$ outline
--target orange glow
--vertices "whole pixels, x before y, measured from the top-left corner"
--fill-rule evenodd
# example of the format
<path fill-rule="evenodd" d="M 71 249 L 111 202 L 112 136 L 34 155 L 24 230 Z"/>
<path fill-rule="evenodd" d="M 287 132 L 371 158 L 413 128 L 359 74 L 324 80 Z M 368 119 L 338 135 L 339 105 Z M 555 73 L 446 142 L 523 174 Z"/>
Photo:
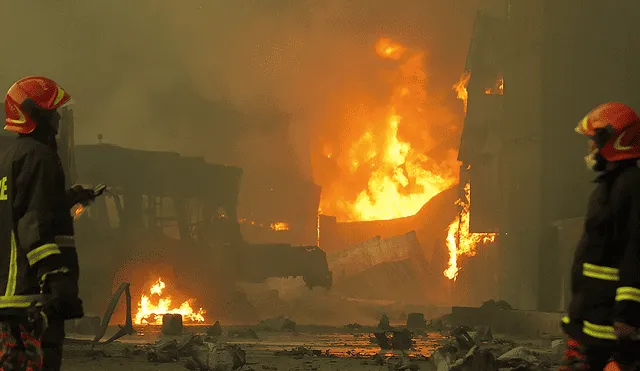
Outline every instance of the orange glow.
<path fill-rule="evenodd" d="M 460 213 L 449 226 L 446 241 L 449 254 L 449 266 L 443 273 L 446 277 L 455 281 L 460 270 L 460 266 L 458 258 L 461 256 L 475 256 L 477 245 L 490 243 L 495 240 L 496 234 L 492 233 L 470 233 L 469 224 L 470 196 L 470 185 L 468 182 L 464 187 L 464 199 L 461 198 L 455 202 L 461 209 Z"/>
<path fill-rule="evenodd" d="M 451 113 L 427 93 L 427 75 L 425 71 L 424 53 L 411 49 L 388 38 L 382 38 L 374 45 L 377 56 L 389 61 L 384 72 L 385 82 L 390 87 L 388 97 L 382 103 L 355 104 L 346 104 L 344 121 L 338 123 L 343 128 L 338 134 L 320 140 L 314 172 L 324 173 L 326 180 L 317 180 L 323 186 L 321 204 L 324 215 L 335 216 L 338 221 L 387 220 L 415 215 L 430 199 L 456 183 L 458 179 L 457 155 L 456 150 L 437 148 L 444 139 L 441 131 L 432 128 L 445 126 L 453 120 Z"/>
<path fill-rule="evenodd" d="M 76 219 L 83 213 L 85 209 L 83 205 L 82 204 L 78 204 L 74 207 L 73 212 L 73 218 Z"/>
<path fill-rule="evenodd" d="M 163 296 L 163 292 L 167 285 L 159 277 L 155 284 L 149 290 L 150 296 L 142 295 L 138 305 L 138 311 L 135 316 L 134 321 L 135 324 L 151 324 L 158 325 L 162 324 L 162 316 L 165 314 L 181 314 L 184 322 L 196 322 L 203 323 L 205 320 L 204 315 L 206 312 L 201 308 L 196 311 L 192 308 L 191 303 L 194 299 L 190 299 L 184 302 L 178 307 L 172 307 L 172 302 L 171 298 L 167 296 Z"/>
<path fill-rule="evenodd" d="M 457 94 L 457 98 L 463 101 L 464 112 L 467 113 L 468 99 L 468 94 L 467 87 L 471 74 L 468 72 L 464 72 L 460 79 L 453 87 L 454 90 Z"/>
<path fill-rule="evenodd" d="M 404 55 L 407 50 L 407 48 L 395 42 L 389 38 L 382 38 L 377 41 L 375 48 L 376 48 L 376 53 L 380 56 L 394 60 L 398 60 Z"/>
<path fill-rule="evenodd" d="M 490 88 L 486 88 L 485 90 L 485 94 L 488 95 L 503 95 L 504 93 L 504 79 L 500 76 L 496 81 L 495 86 Z"/>
<path fill-rule="evenodd" d="M 289 224 L 285 222 L 277 222 L 275 223 L 271 223 L 270 225 L 270 229 L 274 231 L 285 231 L 289 230 Z"/>

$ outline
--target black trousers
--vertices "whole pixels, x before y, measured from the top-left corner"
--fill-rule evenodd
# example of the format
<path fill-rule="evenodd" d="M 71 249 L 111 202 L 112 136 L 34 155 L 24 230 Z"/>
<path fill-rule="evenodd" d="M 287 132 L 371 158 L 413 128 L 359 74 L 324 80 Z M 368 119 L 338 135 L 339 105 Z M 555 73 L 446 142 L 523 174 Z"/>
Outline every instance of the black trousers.
<path fill-rule="evenodd" d="M 43 334 L 41 344 L 43 352 L 43 371 L 59 371 L 61 367 L 65 334 L 64 321 L 60 320 L 50 322 L 48 327 Z"/>

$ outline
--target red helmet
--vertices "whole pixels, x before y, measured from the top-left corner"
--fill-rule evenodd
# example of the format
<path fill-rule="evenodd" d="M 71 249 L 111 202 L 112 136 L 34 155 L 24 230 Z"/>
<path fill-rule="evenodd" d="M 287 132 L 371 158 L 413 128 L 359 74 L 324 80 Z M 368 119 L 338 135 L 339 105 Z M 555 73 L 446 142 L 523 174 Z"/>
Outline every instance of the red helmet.
<path fill-rule="evenodd" d="M 71 98 L 56 82 L 47 78 L 38 76 L 22 78 L 11 86 L 6 95 L 5 100 L 5 107 L 6 121 L 5 130 L 22 134 L 30 134 L 35 128 L 37 123 L 25 110 L 23 105 L 26 101 L 31 100 L 40 109 L 48 111 L 54 110 L 69 102 Z"/>
<path fill-rule="evenodd" d="M 640 158 L 640 117 L 629 107 L 621 103 L 610 102 L 598 106 L 586 115 L 579 123 L 575 130 L 578 133 L 587 136 L 594 141 L 595 145 L 602 157 L 611 162 L 629 159 Z"/>

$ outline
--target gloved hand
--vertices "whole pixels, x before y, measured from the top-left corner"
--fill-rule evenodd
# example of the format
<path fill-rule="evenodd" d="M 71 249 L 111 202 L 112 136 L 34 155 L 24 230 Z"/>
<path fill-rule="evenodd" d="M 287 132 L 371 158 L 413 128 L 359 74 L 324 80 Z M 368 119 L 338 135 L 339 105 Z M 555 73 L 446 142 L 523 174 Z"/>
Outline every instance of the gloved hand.
<path fill-rule="evenodd" d="M 51 316 L 64 320 L 82 318 L 84 314 L 82 301 L 79 297 L 77 280 L 66 274 L 55 274 L 47 277 L 46 282 L 47 288 L 50 293 L 50 298 L 43 304 L 43 311 Z"/>
<path fill-rule="evenodd" d="M 67 191 L 67 196 L 69 208 L 70 208 L 79 203 L 86 205 L 93 201 L 97 197 L 93 189 L 86 189 L 79 185 L 75 185 Z"/>
<path fill-rule="evenodd" d="M 36 307 L 34 302 L 28 309 L 27 313 L 27 317 L 31 334 L 35 339 L 40 339 L 46 330 L 48 326 L 48 316 L 44 312 L 42 308 Z"/>

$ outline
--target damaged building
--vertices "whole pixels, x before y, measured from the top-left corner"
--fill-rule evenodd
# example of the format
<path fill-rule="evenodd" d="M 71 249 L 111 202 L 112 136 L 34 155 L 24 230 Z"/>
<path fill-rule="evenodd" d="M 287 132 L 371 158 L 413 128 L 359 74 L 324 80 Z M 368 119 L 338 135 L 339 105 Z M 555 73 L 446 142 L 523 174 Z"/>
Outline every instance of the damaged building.
<path fill-rule="evenodd" d="M 301 277 L 308 287 L 331 287 L 331 278 L 325 253 L 317 247 L 317 220 L 316 213 L 319 196 L 319 188 L 308 182 L 282 182 L 288 186 L 280 188 L 265 183 L 266 190 L 258 188 L 245 201 L 245 212 L 256 198 L 267 198 L 273 203 L 258 203 L 251 215 L 257 221 L 250 223 L 237 213 L 243 170 L 237 167 L 207 163 L 203 158 L 182 156 L 177 153 L 129 149 L 106 143 L 75 145 L 73 138 L 73 111 L 64 108 L 59 141 L 59 153 L 68 176 L 68 185 L 81 184 L 88 187 L 103 183 L 108 185 L 108 190 L 91 205 L 76 215 L 76 235 L 82 271 L 81 293 L 87 312 L 101 313 L 114 290 L 123 282 L 131 282 L 135 301 L 147 288 L 143 286 L 150 280 L 169 277 L 171 284 L 196 297 L 209 313 L 219 318 L 237 315 L 240 320 L 256 320 L 255 316 L 245 297 L 234 285 L 238 282 L 261 282 L 270 277 Z M 286 208 L 278 207 L 272 202 L 282 202 L 287 193 L 308 201 Z M 0 139 L 9 142 L 14 136 L 4 134 Z"/>
<path fill-rule="evenodd" d="M 499 252 L 492 269 L 496 269 L 498 297 L 521 309 L 561 311 L 566 307 L 571 258 L 582 228 L 582 221 L 594 175 L 584 165 L 583 158 L 587 150 L 586 140 L 572 131 L 578 121 L 596 105 L 609 101 L 620 101 L 640 110 L 640 92 L 637 88 L 640 74 L 635 65 L 640 53 L 640 32 L 634 25 L 634 16 L 640 9 L 636 2 L 524 1 L 487 0 L 478 15 L 466 66 L 471 75 L 468 84 L 468 110 L 459 158 L 469 169 L 460 176 L 470 181 L 473 192 L 471 204 L 471 227 L 478 232 L 499 231 Z M 490 92 L 499 78 L 503 78 L 503 92 L 494 95 Z M 613 24 L 602 19 L 618 19 Z"/>

